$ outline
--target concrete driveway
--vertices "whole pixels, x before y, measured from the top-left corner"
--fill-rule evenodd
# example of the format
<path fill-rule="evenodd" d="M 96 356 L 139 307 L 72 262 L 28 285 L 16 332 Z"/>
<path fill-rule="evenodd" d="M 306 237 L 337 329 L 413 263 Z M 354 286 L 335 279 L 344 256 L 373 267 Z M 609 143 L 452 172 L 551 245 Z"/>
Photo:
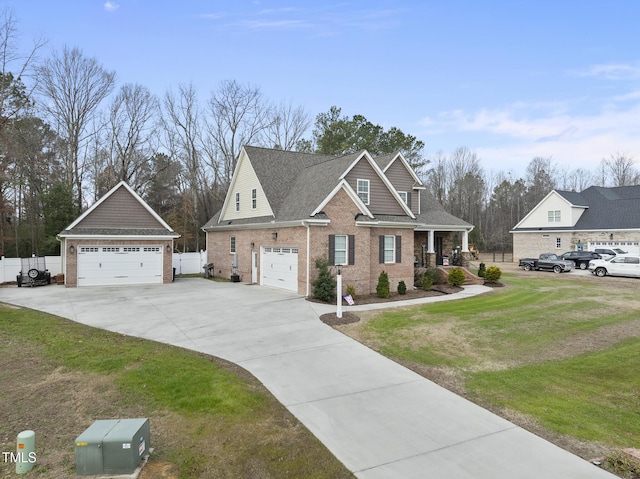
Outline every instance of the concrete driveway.
<path fill-rule="evenodd" d="M 96 327 L 175 345 L 224 358 L 240 365 L 252 373 L 358 477 L 365 479 L 389 478 L 524 479 L 614 478 L 610 474 L 429 381 L 323 324 L 313 306 L 297 295 L 263 287 L 229 283 L 217 283 L 193 278 L 166 285 L 66 289 L 60 286 L 32 288 L 0 288 L 0 301 L 45 311 Z"/>

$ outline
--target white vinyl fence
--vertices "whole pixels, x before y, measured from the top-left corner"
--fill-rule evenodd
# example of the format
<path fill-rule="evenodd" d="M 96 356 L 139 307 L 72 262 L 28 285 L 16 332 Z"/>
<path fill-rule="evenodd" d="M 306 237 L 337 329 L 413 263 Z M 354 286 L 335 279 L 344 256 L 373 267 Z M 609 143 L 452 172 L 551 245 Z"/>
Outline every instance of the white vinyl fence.
<path fill-rule="evenodd" d="M 0 259 L 0 283 L 9 282 L 15 282 L 17 276 L 21 270 L 21 258 L 7 258 L 3 256 Z M 62 272 L 61 261 L 61 256 L 45 256 L 45 264 L 47 269 L 51 274 L 52 277 Z"/>
<path fill-rule="evenodd" d="M 206 263 L 206 251 L 186 253 L 173 253 L 172 265 L 176 270 L 176 274 L 192 274 L 203 273 L 203 267 Z M 17 276 L 21 270 L 21 258 L 7 258 L 3 256 L 0 259 L 0 283 L 15 282 Z M 53 277 L 58 274 L 62 273 L 61 256 L 45 256 L 46 267 Z"/>
<path fill-rule="evenodd" d="M 200 252 L 180 253 L 173 253 L 173 258 L 172 265 L 176 270 L 176 274 L 195 274 L 204 272 L 203 268 L 206 263 L 207 257 L 206 251 L 202 250 Z"/>

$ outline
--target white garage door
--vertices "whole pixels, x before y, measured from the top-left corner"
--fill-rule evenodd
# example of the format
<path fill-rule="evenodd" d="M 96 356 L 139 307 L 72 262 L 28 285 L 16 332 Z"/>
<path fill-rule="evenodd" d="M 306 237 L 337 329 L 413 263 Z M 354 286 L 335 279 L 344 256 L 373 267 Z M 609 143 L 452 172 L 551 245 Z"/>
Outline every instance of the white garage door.
<path fill-rule="evenodd" d="M 162 248 L 158 246 L 78 246 L 77 264 L 78 286 L 113 285 L 140 284 L 162 283 L 163 259 Z"/>
<path fill-rule="evenodd" d="M 294 292 L 298 292 L 298 248 L 286 247 L 262 247 L 261 266 L 262 285 L 274 287 L 289 290 Z"/>

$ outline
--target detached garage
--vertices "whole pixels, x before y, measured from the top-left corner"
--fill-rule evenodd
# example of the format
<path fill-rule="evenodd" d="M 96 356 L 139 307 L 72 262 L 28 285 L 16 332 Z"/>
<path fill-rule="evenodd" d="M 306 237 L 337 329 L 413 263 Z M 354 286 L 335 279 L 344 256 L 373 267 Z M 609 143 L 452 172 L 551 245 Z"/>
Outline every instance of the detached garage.
<path fill-rule="evenodd" d="M 65 285 L 70 287 L 83 286 L 150 284 L 159 284 L 171 282 L 173 277 L 172 262 L 173 242 L 179 236 L 126 183 L 120 182 L 62 232 L 58 235 L 61 245 Z"/>

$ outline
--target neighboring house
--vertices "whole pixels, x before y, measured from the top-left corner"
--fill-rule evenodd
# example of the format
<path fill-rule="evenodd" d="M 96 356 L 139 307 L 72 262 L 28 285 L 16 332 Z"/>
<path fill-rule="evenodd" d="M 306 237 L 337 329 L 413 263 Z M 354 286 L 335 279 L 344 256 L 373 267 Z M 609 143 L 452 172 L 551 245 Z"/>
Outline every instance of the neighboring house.
<path fill-rule="evenodd" d="M 617 247 L 629 252 L 640 253 L 640 186 L 615 187 L 611 188 L 592 186 L 579 193 L 553 190 L 512 229 L 514 262 L 523 257 L 534 256 L 546 252 L 556 252 L 561 253 L 574 250 L 594 250 L 598 248 Z"/>
<path fill-rule="evenodd" d="M 70 287 L 83 286 L 164 283 L 171 282 L 173 276 L 172 263 L 173 241 L 180 236 L 157 214 L 125 182 L 120 182 L 57 236 L 61 243 L 62 269 L 65 276 L 65 285 Z"/>
<path fill-rule="evenodd" d="M 463 251 L 468 251 L 468 233 L 473 226 L 447 214 L 428 192 L 401 154 L 387 155 L 375 159 L 366 151 L 338 157 L 245 146 L 242 150 L 223 206 L 202 229 L 206 232 L 208 261 L 214 265 L 214 273 L 228 278 L 235 271 L 242 281 L 285 289 L 309 296 L 312 290 L 312 281 L 316 276 L 315 259 L 325 256 L 332 265 L 343 265 L 343 285 L 352 284 L 358 293 L 367 294 L 375 292 L 379 274 L 384 270 L 388 273 L 393 291 L 401 279 L 410 287 L 413 283 L 415 264 L 435 266 L 446 251 L 451 251 L 455 240 Z"/>

